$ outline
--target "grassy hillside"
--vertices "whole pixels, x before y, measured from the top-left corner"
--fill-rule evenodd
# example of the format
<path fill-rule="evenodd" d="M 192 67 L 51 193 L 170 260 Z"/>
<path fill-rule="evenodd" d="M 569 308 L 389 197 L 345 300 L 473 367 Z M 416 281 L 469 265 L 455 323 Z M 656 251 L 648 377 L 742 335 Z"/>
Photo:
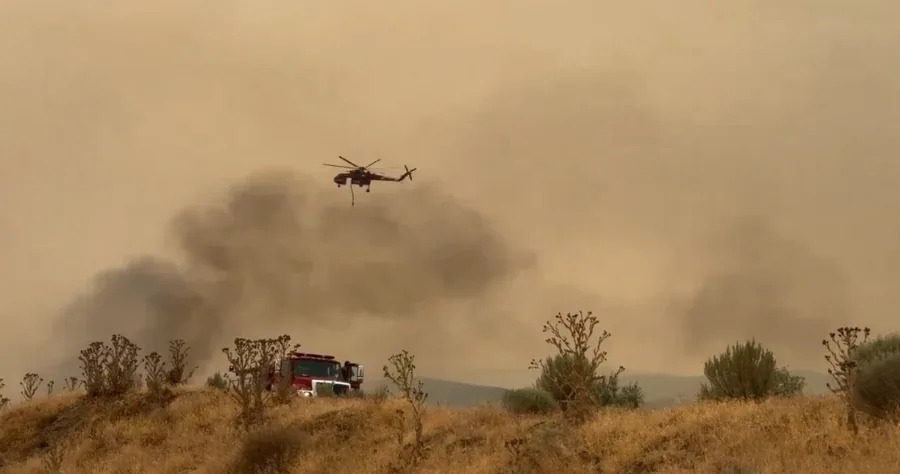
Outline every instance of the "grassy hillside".
<path fill-rule="evenodd" d="M 801 397 L 763 402 L 692 405 L 672 409 L 599 412 L 591 422 L 575 428 L 555 416 L 515 417 L 491 406 L 463 409 L 429 406 L 424 421 L 425 458 L 416 472 L 438 473 L 561 472 L 775 473 L 780 472 L 827 473 L 900 473 L 900 426 L 865 427 L 856 439 L 842 425 L 840 406 L 831 397 Z M 94 403 L 74 394 L 65 394 L 14 405 L 0 414 L 0 456 L 3 472 L 42 472 L 42 460 L 61 459 L 62 472 L 120 473 L 135 472 L 264 472 L 253 468 L 266 460 L 284 464 L 272 467 L 279 472 L 332 472 L 338 463 L 344 472 L 383 473 L 392 461 L 403 455 L 396 443 L 395 411 L 403 402 L 365 399 L 335 400 L 301 400 L 269 410 L 267 428 L 245 435 L 234 429 L 235 406 L 223 391 L 182 391 L 167 407 L 153 407 L 138 393 L 114 403 Z"/>

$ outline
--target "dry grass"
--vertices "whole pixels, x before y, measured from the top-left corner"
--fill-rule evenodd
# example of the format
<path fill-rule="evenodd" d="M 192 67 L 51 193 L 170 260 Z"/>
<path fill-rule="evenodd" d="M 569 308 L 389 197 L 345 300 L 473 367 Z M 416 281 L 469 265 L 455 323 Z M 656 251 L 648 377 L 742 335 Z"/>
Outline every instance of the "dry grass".
<path fill-rule="evenodd" d="M 556 416 L 512 416 L 492 406 L 463 410 L 430 407 L 424 428 L 425 458 L 415 471 L 435 473 L 556 472 L 688 472 L 711 473 L 839 472 L 900 473 L 900 426 L 863 426 L 857 438 L 842 425 L 843 411 L 837 398 L 804 397 L 753 403 L 706 404 L 659 411 L 618 411 L 602 413 L 581 426 L 572 427 Z M 134 394 L 116 403 L 96 403 L 71 392 L 18 404 L 0 414 L 0 458 L 7 460 L 3 472 L 41 472 L 53 447 L 60 451 L 62 472 L 122 473 L 133 472 L 327 472 L 338 462 L 348 472 L 386 472 L 399 453 L 392 421 L 402 401 L 379 402 L 365 399 L 300 400 L 270 409 L 264 428 L 243 436 L 234 425 L 237 409 L 224 392 L 213 390 L 180 390 L 168 407 L 146 402 L 145 395 Z"/>

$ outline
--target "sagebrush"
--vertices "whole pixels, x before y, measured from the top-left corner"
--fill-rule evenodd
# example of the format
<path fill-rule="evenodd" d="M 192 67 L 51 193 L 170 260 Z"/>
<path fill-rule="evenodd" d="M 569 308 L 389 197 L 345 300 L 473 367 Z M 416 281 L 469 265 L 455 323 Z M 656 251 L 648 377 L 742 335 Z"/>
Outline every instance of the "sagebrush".
<path fill-rule="evenodd" d="M 856 408 L 869 415 L 880 419 L 895 420 L 900 419 L 900 334 L 895 333 L 878 337 L 859 345 L 853 355 L 857 368 L 856 378 L 852 388 L 851 398 Z"/>
<path fill-rule="evenodd" d="M 543 414 L 552 412 L 558 409 L 558 404 L 552 393 L 539 388 L 523 388 L 521 389 L 508 390 L 503 394 L 502 403 L 503 407 L 509 412 L 519 414 Z"/>
<path fill-rule="evenodd" d="M 753 339 L 749 341 L 728 346 L 725 352 L 711 358 L 705 363 L 704 373 L 708 381 L 702 384 L 698 397 L 702 400 L 719 400 L 728 399 L 759 400 L 772 396 L 791 396 L 801 393 L 805 385 L 805 381 L 802 377 L 791 374 L 785 367 L 778 368 L 774 354 Z"/>
<path fill-rule="evenodd" d="M 611 393 L 610 390 L 618 391 L 618 377 L 625 369 L 621 366 L 615 371 L 607 375 L 601 375 L 600 369 L 607 359 L 607 352 L 602 348 L 604 341 L 612 336 L 606 329 L 595 335 L 599 319 L 590 312 L 577 311 L 577 313 L 557 314 L 552 321 L 546 321 L 543 327 L 543 332 L 550 335 L 545 341 L 556 349 L 557 354 L 541 360 L 533 359 L 529 367 L 541 371 L 536 386 L 551 393 L 567 416 L 583 421 L 591 417 L 596 408 L 619 400 L 620 393 Z M 639 404 L 642 399 L 642 395 L 634 400 Z M 633 395 L 640 390 L 632 389 Z"/>

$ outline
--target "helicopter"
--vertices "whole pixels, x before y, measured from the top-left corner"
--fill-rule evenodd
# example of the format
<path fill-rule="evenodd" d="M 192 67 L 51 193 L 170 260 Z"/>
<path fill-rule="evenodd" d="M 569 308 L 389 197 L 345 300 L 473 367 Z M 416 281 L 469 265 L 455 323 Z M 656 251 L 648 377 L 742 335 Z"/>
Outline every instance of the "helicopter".
<path fill-rule="evenodd" d="M 369 168 L 380 161 L 380 158 L 365 166 L 360 166 L 341 156 L 337 157 L 353 166 L 340 165 L 324 163 L 324 166 L 336 167 L 350 170 L 350 171 L 338 173 L 333 179 L 337 186 L 348 185 L 351 191 L 351 205 L 355 205 L 355 196 L 353 192 L 353 184 L 361 187 L 366 186 L 366 192 L 370 192 L 371 181 L 385 181 L 400 182 L 404 181 L 407 177 L 412 181 L 412 173 L 416 168 L 410 169 L 404 164 L 406 172 L 397 178 L 383 175 L 370 171 Z"/>

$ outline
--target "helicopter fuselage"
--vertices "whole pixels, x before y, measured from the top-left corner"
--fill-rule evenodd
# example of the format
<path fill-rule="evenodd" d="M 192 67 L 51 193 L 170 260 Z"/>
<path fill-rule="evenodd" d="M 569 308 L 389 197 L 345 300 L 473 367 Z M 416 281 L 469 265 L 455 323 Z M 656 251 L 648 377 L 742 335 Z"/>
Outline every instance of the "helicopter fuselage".
<path fill-rule="evenodd" d="M 391 177 L 371 172 L 367 169 L 376 163 L 381 160 L 379 159 L 366 166 L 360 166 L 340 156 L 338 157 L 351 166 L 337 165 L 326 163 L 323 165 L 340 168 L 348 169 L 351 171 L 342 172 L 337 174 L 333 177 L 333 181 L 339 188 L 346 185 L 350 187 L 351 195 L 351 206 L 355 202 L 353 198 L 353 185 L 366 188 L 366 192 L 370 192 L 370 188 L 372 181 L 380 181 L 401 182 L 408 178 L 412 181 L 412 173 L 416 168 L 410 169 L 404 165 L 405 173 L 399 177 Z"/>
<path fill-rule="evenodd" d="M 371 185 L 372 177 L 365 174 L 349 173 L 340 173 L 334 176 L 333 180 L 339 187 L 345 185 L 356 185 L 361 187 Z"/>

